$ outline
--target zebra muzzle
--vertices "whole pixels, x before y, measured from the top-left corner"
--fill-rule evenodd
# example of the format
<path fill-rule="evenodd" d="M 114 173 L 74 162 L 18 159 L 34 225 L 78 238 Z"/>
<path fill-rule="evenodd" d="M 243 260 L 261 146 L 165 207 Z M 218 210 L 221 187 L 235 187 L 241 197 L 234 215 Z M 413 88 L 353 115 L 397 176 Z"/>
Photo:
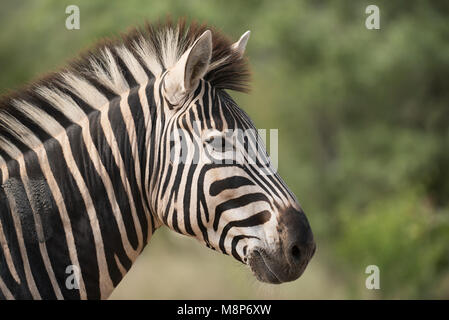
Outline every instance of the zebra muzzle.
<path fill-rule="evenodd" d="M 303 273 L 316 250 L 316 246 L 310 226 L 303 212 L 290 208 L 280 214 L 278 230 L 280 234 L 280 240 L 274 249 L 269 249 L 261 247 L 256 247 L 250 251 L 248 258 L 248 264 L 256 277 L 260 281 L 275 284 L 292 281 L 300 277 Z"/>

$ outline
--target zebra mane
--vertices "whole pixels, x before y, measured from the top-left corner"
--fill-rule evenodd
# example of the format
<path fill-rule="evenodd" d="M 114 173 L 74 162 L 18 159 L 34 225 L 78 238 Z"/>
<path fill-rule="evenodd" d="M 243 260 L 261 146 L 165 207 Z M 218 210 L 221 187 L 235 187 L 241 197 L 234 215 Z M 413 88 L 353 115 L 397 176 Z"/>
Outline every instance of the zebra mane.
<path fill-rule="evenodd" d="M 169 18 L 164 21 L 151 24 L 146 22 L 143 27 L 132 28 L 129 32 L 118 37 L 108 38 L 101 40 L 92 48 L 82 53 L 59 71 L 51 73 L 15 91 L 10 92 L 0 97 L 0 111 L 9 111 L 11 105 L 32 101 L 36 98 L 46 97 L 49 91 L 56 91 L 60 93 L 66 89 L 78 91 L 80 98 L 87 98 L 86 102 L 105 102 L 96 94 L 96 90 L 92 90 L 94 86 L 100 86 L 116 94 L 120 94 L 129 89 L 129 82 L 130 76 L 139 83 L 143 83 L 148 77 L 154 77 L 175 64 L 182 55 L 204 31 L 208 30 L 212 32 L 213 49 L 210 65 L 204 77 L 215 88 L 246 92 L 249 88 L 248 84 L 250 75 L 247 59 L 231 48 L 233 42 L 221 32 L 210 26 L 193 21 L 188 25 L 185 19 L 180 19 L 175 23 Z"/>

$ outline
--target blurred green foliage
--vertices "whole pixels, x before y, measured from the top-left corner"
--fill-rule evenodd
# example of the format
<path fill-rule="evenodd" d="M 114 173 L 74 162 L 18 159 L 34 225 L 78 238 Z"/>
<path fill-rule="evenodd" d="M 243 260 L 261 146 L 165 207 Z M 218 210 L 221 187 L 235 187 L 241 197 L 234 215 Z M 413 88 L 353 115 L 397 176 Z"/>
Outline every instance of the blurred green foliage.
<path fill-rule="evenodd" d="M 247 49 L 253 72 L 253 89 L 250 95 L 232 94 L 251 116 L 259 128 L 279 128 L 279 171 L 304 206 L 318 242 L 318 255 L 309 268 L 323 272 L 306 271 L 315 278 L 285 292 L 281 297 L 298 297 L 297 290 L 303 290 L 302 298 L 317 288 L 324 288 L 312 297 L 329 297 L 325 291 L 343 282 L 343 289 L 335 296 L 357 298 L 449 298 L 449 2 L 445 1 L 249 1 L 177 1 L 135 0 L 125 1 L 27 0 L 8 0 L 0 3 L 0 91 L 19 86 L 40 74 L 53 69 L 99 38 L 114 35 L 146 20 L 153 21 L 169 15 L 175 18 L 181 16 L 208 22 L 236 39 L 247 29 L 253 31 Z M 370 293 L 365 287 L 365 267 L 370 264 L 379 265 L 381 272 L 381 289 Z M 250 298 L 255 296 L 251 290 L 242 291 L 228 280 L 213 285 L 233 287 L 238 289 L 195 296 L 202 297 Z M 77 4 L 81 11 L 81 30 L 69 31 L 65 29 L 65 6 Z M 368 4 L 378 4 L 381 15 L 381 30 L 367 30 L 365 9 Z M 202 276 L 198 260 L 196 277 Z M 173 250 L 180 247 L 166 245 Z"/>

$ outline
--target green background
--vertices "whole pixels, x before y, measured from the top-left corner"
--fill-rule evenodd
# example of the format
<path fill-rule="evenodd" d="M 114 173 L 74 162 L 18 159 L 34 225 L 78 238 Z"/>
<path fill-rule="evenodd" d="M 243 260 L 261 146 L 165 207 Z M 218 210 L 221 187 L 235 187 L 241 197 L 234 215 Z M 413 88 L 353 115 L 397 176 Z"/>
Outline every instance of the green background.
<path fill-rule="evenodd" d="M 449 298 L 449 15 L 449 1 L 262 1 L 136 0 L 130 1 L 3 0 L 0 4 L 0 92 L 19 87 L 41 74 L 55 69 L 100 38 L 115 35 L 147 20 L 154 21 L 170 14 L 173 18 L 184 16 L 214 25 L 236 40 L 247 29 L 253 31 L 246 51 L 253 71 L 252 90 L 249 95 L 232 93 L 237 101 L 251 116 L 259 128 L 279 128 L 279 171 L 301 202 L 313 228 L 318 246 L 317 253 L 303 276 L 295 282 L 276 286 L 258 283 L 247 268 L 231 258 L 209 250 L 197 242 L 163 228 L 156 233 L 147 248 L 111 298 L 197 298 L 201 299 L 314 298 Z M 65 28 L 65 7 L 72 4 L 78 5 L 81 12 L 81 29 L 70 31 Z M 375 3 L 380 9 L 380 30 L 366 30 L 365 7 Z M 372 263 L 380 268 L 380 290 L 367 290 L 365 268 Z"/>

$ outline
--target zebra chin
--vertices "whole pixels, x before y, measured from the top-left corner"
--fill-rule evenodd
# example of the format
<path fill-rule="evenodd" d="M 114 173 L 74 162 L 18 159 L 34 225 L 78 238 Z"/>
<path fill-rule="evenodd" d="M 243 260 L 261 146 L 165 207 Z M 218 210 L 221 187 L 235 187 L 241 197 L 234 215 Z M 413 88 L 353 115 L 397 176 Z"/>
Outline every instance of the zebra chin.
<path fill-rule="evenodd" d="M 274 284 L 279 284 L 296 280 L 303 274 L 309 262 L 313 255 L 315 249 L 304 259 L 302 260 L 300 264 L 294 265 L 288 263 L 286 257 L 275 253 L 271 255 L 261 248 L 255 248 L 250 253 L 248 259 L 248 264 L 257 280 L 267 283 Z"/>

